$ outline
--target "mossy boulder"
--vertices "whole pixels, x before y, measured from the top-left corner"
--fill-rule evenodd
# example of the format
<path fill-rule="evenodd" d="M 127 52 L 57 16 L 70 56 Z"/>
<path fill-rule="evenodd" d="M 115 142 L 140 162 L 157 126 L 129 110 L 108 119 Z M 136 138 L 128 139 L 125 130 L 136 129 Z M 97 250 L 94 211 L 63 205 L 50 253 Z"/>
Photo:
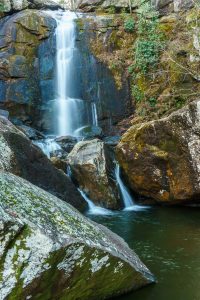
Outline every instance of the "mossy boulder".
<path fill-rule="evenodd" d="M 169 204 L 186 204 L 199 203 L 200 195 L 200 184 L 199 180 L 200 174 L 200 162 L 199 158 L 200 148 L 200 133 L 199 129 L 200 115 L 200 101 L 194 101 L 189 105 L 165 118 L 158 120 L 140 124 L 134 125 L 125 133 L 117 147 L 117 155 L 118 159 L 130 188 L 134 191 L 141 195 L 155 199 L 158 203 Z"/>
<path fill-rule="evenodd" d="M 0 290 L 0 299 L 16 300 L 27 299 L 44 299 L 48 300 L 59 299 L 84 299 L 106 299 L 141 287 L 153 282 L 155 278 L 123 240 L 104 227 L 86 219 L 68 204 L 24 180 L 11 174 L 0 172 Z"/>
<path fill-rule="evenodd" d="M 33 145 L 28 137 L 19 130 L 10 122 L 6 119 L 0 116 L 0 170 L 8 171 L 19 176 L 24 178 L 28 180 L 34 184 L 43 188 L 51 193 L 68 202 L 80 210 L 85 208 L 85 203 L 73 184 L 68 178 L 65 173 L 57 169 L 51 162 L 42 152 L 39 148 Z"/>
<path fill-rule="evenodd" d="M 68 162 L 71 168 L 72 174 L 74 178 L 77 182 L 80 188 L 85 191 L 88 196 L 98 205 L 113 209 L 116 209 L 120 207 L 120 203 L 117 186 L 116 187 L 115 179 L 113 176 L 113 171 L 114 167 L 111 153 L 108 147 L 102 141 L 98 139 L 88 141 L 84 141 L 77 143 L 68 157 Z"/>

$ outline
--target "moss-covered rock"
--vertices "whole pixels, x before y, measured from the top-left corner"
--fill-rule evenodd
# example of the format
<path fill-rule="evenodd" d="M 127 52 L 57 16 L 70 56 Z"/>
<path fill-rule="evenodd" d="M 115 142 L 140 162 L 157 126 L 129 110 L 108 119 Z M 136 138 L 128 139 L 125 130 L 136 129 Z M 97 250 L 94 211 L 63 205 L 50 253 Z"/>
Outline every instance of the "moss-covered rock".
<path fill-rule="evenodd" d="M 66 299 L 70 300 L 77 299 L 105 299 L 122 294 L 131 290 L 137 289 L 154 281 L 152 274 L 142 263 L 134 252 L 130 250 L 124 241 L 104 227 L 96 224 L 82 216 L 73 208 L 57 198 L 24 180 L 8 173 L 0 173 L 0 290 L 0 299 L 17 300 L 33 298 L 50 300 L 57 299 Z"/>
<path fill-rule="evenodd" d="M 88 196 L 98 205 L 113 209 L 116 209 L 120 207 L 120 203 L 118 191 L 115 181 L 115 178 L 113 178 L 113 170 L 114 168 L 111 155 L 107 146 L 101 140 L 96 139 L 89 141 L 85 141 L 77 143 L 68 157 L 68 162 L 71 168 L 72 174 L 74 178 L 77 182 L 81 189 L 85 191 Z"/>
<path fill-rule="evenodd" d="M 34 184 L 43 188 L 51 193 L 68 202 L 77 208 L 81 210 L 85 208 L 85 203 L 78 192 L 73 184 L 63 172 L 54 167 L 50 160 L 42 153 L 40 149 L 32 144 L 28 137 L 15 127 L 9 121 L 2 117 L 0 117 L 0 170 L 8 171 L 19 176 L 24 178 L 28 180 Z"/>
<path fill-rule="evenodd" d="M 117 155 L 127 181 L 131 189 L 141 195 L 155 199 L 158 203 L 169 204 L 199 203 L 200 195 L 200 186 L 199 182 L 200 170 L 200 163 L 199 159 L 200 147 L 199 125 L 200 105 L 200 101 L 196 101 L 165 118 L 159 120 L 135 125 L 130 128 L 124 135 L 117 148 Z"/>

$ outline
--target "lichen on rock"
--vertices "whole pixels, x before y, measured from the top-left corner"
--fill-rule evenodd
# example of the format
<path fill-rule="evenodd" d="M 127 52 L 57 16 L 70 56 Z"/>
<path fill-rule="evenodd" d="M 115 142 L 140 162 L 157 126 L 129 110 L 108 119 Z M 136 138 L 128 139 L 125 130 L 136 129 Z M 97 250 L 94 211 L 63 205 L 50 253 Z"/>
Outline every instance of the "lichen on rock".
<path fill-rule="evenodd" d="M 98 225 L 82 216 L 73 208 L 57 198 L 24 180 L 9 173 L 0 172 L 0 179 L 0 255 L 0 299 L 27 299 L 27 297 L 46 297 L 42 299 L 64 299 L 67 295 L 67 299 L 79 298 L 84 299 L 104 299 L 121 294 L 130 290 L 138 288 L 154 281 L 153 276 L 123 240 L 102 226 Z"/>

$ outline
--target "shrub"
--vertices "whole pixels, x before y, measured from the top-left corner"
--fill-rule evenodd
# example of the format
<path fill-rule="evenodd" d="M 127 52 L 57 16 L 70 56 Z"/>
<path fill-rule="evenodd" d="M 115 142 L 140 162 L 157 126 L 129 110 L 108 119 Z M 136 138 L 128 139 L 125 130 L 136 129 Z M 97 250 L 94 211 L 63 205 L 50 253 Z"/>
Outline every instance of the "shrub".
<path fill-rule="evenodd" d="M 133 18 L 130 17 L 124 21 L 124 28 L 126 32 L 128 32 L 132 33 L 134 31 L 135 27 L 135 22 Z"/>

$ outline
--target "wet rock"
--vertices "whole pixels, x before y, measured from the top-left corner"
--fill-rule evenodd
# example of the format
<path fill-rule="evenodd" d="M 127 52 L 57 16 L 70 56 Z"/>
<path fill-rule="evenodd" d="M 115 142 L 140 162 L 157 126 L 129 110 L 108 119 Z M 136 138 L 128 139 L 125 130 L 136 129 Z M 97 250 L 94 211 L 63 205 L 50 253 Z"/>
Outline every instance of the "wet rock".
<path fill-rule="evenodd" d="M 86 126 L 88 127 L 84 127 L 80 132 L 80 135 L 84 137 L 86 139 L 90 139 L 99 138 L 103 135 L 102 128 L 98 126 Z"/>
<path fill-rule="evenodd" d="M 159 203 L 164 204 L 174 204 L 199 203 L 200 195 L 200 159 L 200 132 L 199 128 L 200 124 L 200 101 L 194 101 L 189 105 L 165 118 L 155 121 L 139 124 L 131 127 L 124 135 L 117 148 L 117 156 L 125 176 L 130 188 L 141 195 L 153 198 Z"/>
<path fill-rule="evenodd" d="M 122 239 L 104 227 L 89 220 L 80 214 L 68 204 L 24 180 L 8 173 L 0 172 L 0 179 L 0 256 L 1 260 L 0 271 L 0 299 L 8 299 L 13 297 L 17 300 L 42 297 L 48 300 L 55 299 L 107 299 L 141 287 L 153 282 L 155 278 L 135 254 Z"/>
<path fill-rule="evenodd" d="M 118 144 L 120 140 L 120 136 L 108 136 L 104 138 L 103 137 L 103 141 L 106 145 L 114 147 L 118 145 L 116 144 Z"/>
<path fill-rule="evenodd" d="M 67 162 L 64 160 L 54 156 L 55 157 L 51 157 L 50 159 L 53 164 L 56 168 L 65 172 L 66 174 L 67 168 Z"/>
<path fill-rule="evenodd" d="M 8 171 L 19 176 L 24 178 L 28 180 L 34 184 L 44 189 L 66 201 L 73 205 L 79 209 L 84 209 L 85 205 L 84 200 L 80 196 L 72 182 L 68 178 L 65 174 L 53 166 L 51 162 L 43 153 L 40 149 L 32 144 L 29 138 L 13 125 L 6 119 L 0 116 L 0 170 Z"/>
<path fill-rule="evenodd" d="M 7 120 L 9 116 L 9 112 L 5 110 L 0 109 L 0 116 L 5 117 Z"/>
<path fill-rule="evenodd" d="M 60 146 L 64 153 L 65 154 L 67 154 L 71 152 L 77 142 L 77 139 L 75 137 L 69 136 L 62 136 L 60 137 L 55 139 L 55 140 Z"/>
<path fill-rule="evenodd" d="M 36 140 L 41 139 L 46 137 L 42 134 L 42 133 L 35 129 L 31 127 L 24 125 L 19 125 L 18 128 L 20 130 L 30 139 L 32 140 Z"/>
<path fill-rule="evenodd" d="M 92 201 L 101 206 L 108 207 L 106 208 L 116 209 L 120 207 L 120 202 L 117 188 L 113 174 L 114 167 L 111 153 L 104 143 L 97 139 L 88 141 L 84 141 L 77 143 L 72 151 L 68 157 L 68 162 L 71 168 L 73 178 L 76 180 L 80 188 L 85 191 Z"/>

